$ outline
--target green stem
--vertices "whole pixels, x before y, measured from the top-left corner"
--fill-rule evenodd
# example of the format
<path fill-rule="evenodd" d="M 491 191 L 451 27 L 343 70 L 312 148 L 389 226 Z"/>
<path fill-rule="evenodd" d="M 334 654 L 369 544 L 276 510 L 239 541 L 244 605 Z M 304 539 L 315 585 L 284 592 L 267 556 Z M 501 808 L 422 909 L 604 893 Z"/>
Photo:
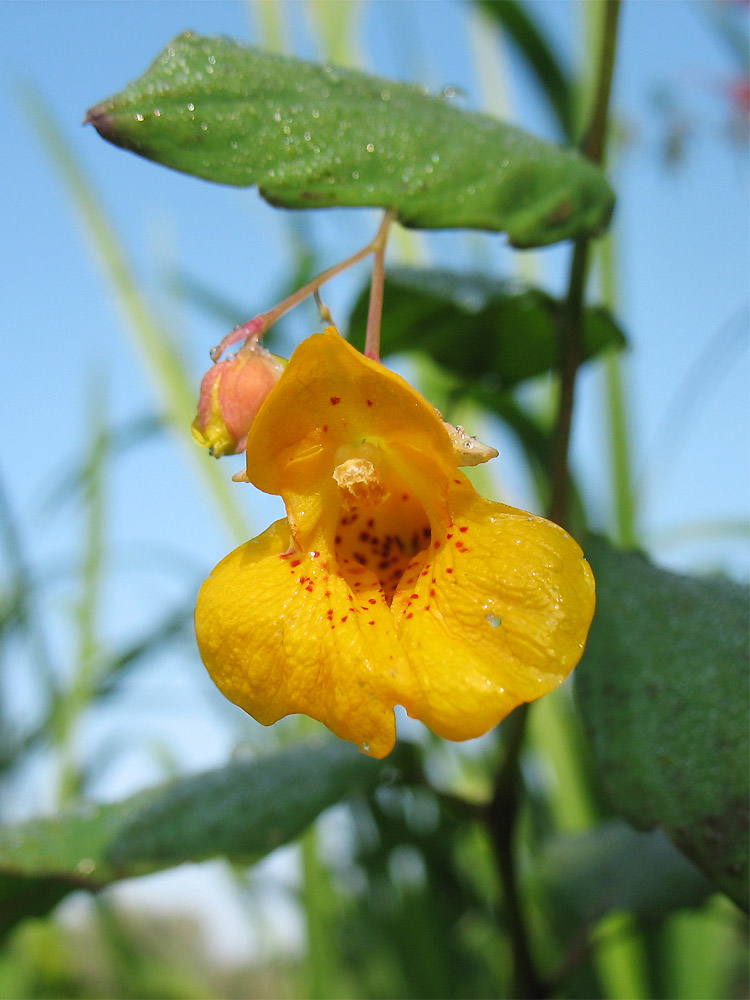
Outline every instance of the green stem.
<path fill-rule="evenodd" d="M 529 705 L 522 705 L 504 723 L 505 754 L 496 778 L 494 794 L 488 809 L 488 824 L 503 891 L 507 925 L 513 957 L 513 996 L 542 999 L 548 995 L 550 989 L 537 970 L 532 952 L 519 888 L 514 845 L 517 821 L 522 802 L 520 758 L 529 710 Z M 564 524 L 569 518 L 569 477 L 568 459 L 577 374 L 582 359 L 583 310 L 589 255 L 589 240 L 583 238 L 576 241 L 573 253 L 567 294 L 560 322 L 561 349 L 560 394 L 551 471 L 552 480 L 551 517 Z M 619 0 L 610 0 L 605 5 L 602 39 L 597 66 L 594 102 L 589 124 L 582 142 L 582 152 L 596 164 L 601 164 L 604 155 L 620 6 Z"/>
<path fill-rule="evenodd" d="M 88 422 L 92 429 L 91 445 L 84 475 L 86 520 L 86 531 L 82 564 L 80 569 L 81 587 L 80 598 L 76 612 L 77 638 L 72 681 L 60 703 L 56 731 L 60 763 L 58 795 L 60 804 L 64 805 L 74 800 L 79 795 L 82 776 L 76 760 L 74 745 L 77 725 L 93 696 L 99 657 L 99 643 L 97 635 L 97 623 L 100 607 L 104 564 L 103 553 L 105 532 L 104 527 L 104 484 L 109 441 L 104 418 L 104 406 L 95 387 L 94 396 Z"/>
<path fill-rule="evenodd" d="M 613 499 L 614 533 L 617 541 L 622 547 L 635 548 L 638 544 L 638 533 L 636 499 L 629 443 L 626 397 L 622 354 L 611 350 L 604 359 L 603 373 L 605 382 Z M 598 254 L 602 286 L 603 300 L 610 308 L 614 307 L 616 299 L 614 252 L 614 243 L 611 235 L 602 241 Z"/>
<path fill-rule="evenodd" d="M 560 394 L 552 469 L 552 498 L 550 508 L 550 518 L 564 525 L 568 521 L 569 461 L 569 450 L 577 376 L 582 357 L 584 299 L 590 246 L 588 238 L 581 238 L 575 243 L 571 266 L 568 290 L 560 323 L 561 345 Z M 581 144 L 581 150 L 586 157 L 599 166 L 603 161 L 607 134 L 607 124 L 616 49 L 620 7 L 620 0 L 608 0 L 604 8 L 604 16 L 593 107 L 589 124 Z"/>
<path fill-rule="evenodd" d="M 536 968 L 531 951 L 518 883 L 514 847 L 516 823 L 522 800 L 522 790 L 520 770 L 520 753 L 526 729 L 530 705 L 524 704 L 514 711 L 503 724 L 505 740 L 503 761 L 497 775 L 493 797 L 487 809 L 487 820 L 498 870 L 502 882 L 505 918 L 513 959 L 513 977 L 511 997 L 543 1000 L 548 994 L 548 990 Z"/>

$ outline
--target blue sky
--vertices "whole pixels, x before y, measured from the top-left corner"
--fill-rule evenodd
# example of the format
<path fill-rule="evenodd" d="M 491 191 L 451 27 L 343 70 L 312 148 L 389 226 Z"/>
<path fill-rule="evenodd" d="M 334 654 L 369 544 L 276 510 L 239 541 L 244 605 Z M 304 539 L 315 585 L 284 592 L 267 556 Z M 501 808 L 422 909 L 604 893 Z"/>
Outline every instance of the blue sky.
<path fill-rule="evenodd" d="M 81 124 L 86 109 L 138 76 L 171 38 L 185 28 L 261 43 L 263 18 L 255 7 L 238 2 L 5 2 L 0 4 L 5 155 L 0 163 L 5 198 L 2 362 L 5 378 L 6 443 L 0 469 L 32 563 L 42 577 L 60 575 L 60 605 L 70 598 L 64 581 L 80 545 L 80 523 L 53 489 L 85 446 L 93 386 L 106 403 L 108 418 L 115 426 L 160 409 L 150 379 L 133 347 L 58 174 L 17 101 L 28 80 L 40 90 L 100 195 L 146 289 L 155 296 L 176 327 L 197 388 L 212 345 L 227 331 L 221 323 L 171 299 L 163 290 L 163 274 L 181 268 L 247 308 L 239 321 L 269 307 L 288 274 L 290 224 L 305 226 L 327 266 L 367 241 L 377 221 L 374 213 L 349 210 L 290 216 L 263 203 L 255 191 L 224 188 L 168 171 L 110 146 Z M 640 525 L 657 558 L 675 568 L 722 568 L 747 578 L 747 535 L 713 534 L 676 546 L 669 536 L 704 522 L 748 521 L 748 147 L 729 142 L 726 85 L 739 70 L 700 4 L 676 0 L 625 4 L 613 102 L 626 142 L 612 172 L 620 200 L 616 217 L 619 313 L 631 341 L 626 373 L 635 476 L 643 490 Z M 104 632 L 113 639 L 129 637 L 153 619 L 154 608 L 172 606 L 233 544 L 187 460 L 189 429 L 182 443 L 166 436 L 122 456 L 106 484 L 110 574 L 102 614 Z M 352 27 L 356 54 L 378 74 L 419 82 L 434 91 L 453 84 L 469 108 L 485 103 L 475 37 L 483 31 L 460 2 L 355 3 Z M 609 491 L 600 372 L 590 368 L 582 378 L 573 454 L 597 525 L 609 523 Z M 497 235 L 444 233 L 423 240 L 426 259 L 439 266 L 470 267 L 479 260 L 500 277 L 514 273 L 519 261 Z M 527 76 L 506 49 L 501 63 L 503 91 L 488 95 L 526 129 L 554 139 L 553 125 Z M 561 0 L 530 5 L 561 45 L 569 65 L 581 64 L 584 20 L 579 5 Z M 311 59 L 321 53 L 313 4 L 274 4 L 287 15 L 287 51 Z M 662 161 L 665 93 L 688 131 L 685 157 L 671 169 Z M 558 246 L 524 260 L 547 288 L 561 289 L 570 248 Z M 279 504 L 238 485 L 251 523 L 260 531 L 279 510 Z M 343 316 L 363 275 L 331 284 L 326 297 L 335 315 Z M 498 461 L 512 501 L 530 503 L 509 452 Z M 299 339 L 317 326 L 313 307 L 302 306 L 291 330 Z M 189 682 L 206 692 L 196 654 Z M 219 739 L 210 755 L 220 758 L 227 744 Z"/>

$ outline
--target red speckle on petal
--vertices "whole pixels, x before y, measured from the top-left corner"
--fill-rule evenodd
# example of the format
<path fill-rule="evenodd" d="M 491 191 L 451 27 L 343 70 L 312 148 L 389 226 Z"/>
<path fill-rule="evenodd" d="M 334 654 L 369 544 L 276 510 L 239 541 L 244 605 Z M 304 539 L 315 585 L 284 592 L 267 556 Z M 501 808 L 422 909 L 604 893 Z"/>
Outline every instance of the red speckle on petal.
<path fill-rule="evenodd" d="M 327 425 L 323 425 L 322 430 L 325 433 L 329 432 L 328 431 L 328 427 Z"/>
<path fill-rule="evenodd" d="M 453 572 L 453 568 L 451 567 L 447 567 L 445 571 L 448 574 L 452 574 Z"/>
<path fill-rule="evenodd" d="M 436 540 L 434 543 L 434 547 L 436 550 L 440 548 L 441 544 L 442 544 L 440 540 Z"/>
<path fill-rule="evenodd" d="M 339 397 L 332 396 L 331 398 L 330 396 L 330 401 L 331 405 L 337 405 L 341 402 L 341 398 Z"/>
<path fill-rule="evenodd" d="M 344 615 L 346 616 L 342 616 L 341 621 L 343 623 L 347 621 L 348 615 Z"/>
<path fill-rule="evenodd" d="M 301 560 L 299 559 L 295 559 L 297 560 L 293 560 L 290 564 L 291 567 L 296 567 L 300 565 L 301 564 Z"/>
<path fill-rule="evenodd" d="M 377 600 L 373 598 L 372 598 L 367 602 L 371 605 L 373 605 L 377 604 Z"/>
<path fill-rule="evenodd" d="M 375 625 L 375 621 L 369 621 L 368 624 L 371 625 Z"/>
<path fill-rule="evenodd" d="M 464 525 L 465 526 L 461 526 L 459 529 L 461 533 L 465 533 L 469 530 L 468 526 Z"/>
<path fill-rule="evenodd" d="M 413 614 L 414 613 L 410 612 L 405 616 L 408 619 L 413 618 Z"/>
<path fill-rule="evenodd" d="M 369 399 L 366 400 L 368 406 L 372 406 L 373 405 L 373 401 Z"/>

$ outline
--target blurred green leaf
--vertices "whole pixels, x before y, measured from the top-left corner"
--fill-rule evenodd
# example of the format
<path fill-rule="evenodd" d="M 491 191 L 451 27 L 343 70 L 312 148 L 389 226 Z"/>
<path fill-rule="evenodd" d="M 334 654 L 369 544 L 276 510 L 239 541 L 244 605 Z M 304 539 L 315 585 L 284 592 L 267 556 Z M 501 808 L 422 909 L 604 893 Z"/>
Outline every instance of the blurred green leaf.
<path fill-rule="evenodd" d="M 300 745 L 259 760 L 234 762 L 222 768 L 178 780 L 117 803 L 98 805 L 84 804 L 53 817 L 31 821 L 17 826 L 0 828 L 0 889 L 7 889 L 0 912 L 0 931 L 29 913 L 40 915 L 47 907 L 33 900 L 48 900 L 50 907 L 74 888 L 99 888 L 113 881 L 191 861 L 222 855 L 235 861 L 253 862 L 299 835 L 323 810 L 356 792 L 366 791 L 383 776 L 384 766 L 342 743 Z"/>
<path fill-rule="evenodd" d="M 116 95 L 90 109 L 86 118 L 106 140 L 157 162 L 211 181 L 241 186 L 256 185 L 269 203 L 288 208 L 344 206 L 377 206 L 394 210 L 403 225 L 425 228 L 471 228 L 505 232 L 515 246 L 537 246 L 600 231 L 608 224 L 615 198 L 602 174 L 575 152 L 551 146 L 522 131 L 481 114 L 466 112 L 415 87 L 347 70 L 267 53 L 223 38 L 202 37 L 186 31 L 169 44 L 144 75 Z"/>
<path fill-rule="evenodd" d="M 381 352 L 385 355 L 406 351 L 421 351 L 457 376 L 480 380 L 491 390 L 510 387 L 556 368 L 559 360 L 558 301 L 539 289 L 499 281 L 483 274 L 464 274 L 443 270 L 392 268 L 387 275 L 382 321 Z M 591 305 L 585 311 L 583 352 L 585 361 L 610 348 L 621 348 L 625 343 L 625 336 L 607 309 Z M 360 293 L 350 318 L 353 342 L 361 349 L 364 344 L 369 286 Z"/>
<path fill-rule="evenodd" d="M 592 924 L 611 910 L 626 910 L 638 916 L 655 919 L 680 908 L 697 906 L 715 890 L 709 880 L 674 847 L 660 829 L 644 834 L 620 822 L 611 822 L 581 834 L 556 837 L 549 842 L 533 870 L 533 882 L 539 881 L 553 902 L 550 911 L 566 924 L 569 935 L 576 928 Z"/>
<path fill-rule="evenodd" d="M 560 125 L 563 135 L 570 141 L 574 140 L 575 97 L 569 73 L 562 66 L 553 48 L 546 39 L 542 30 L 531 15 L 527 4 L 511 0 L 476 0 L 477 4 L 501 27 L 530 66 Z"/>
<path fill-rule="evenodd" d="M 597 580 L 598 606 L 585 655 L 575 674 L 577 696 L 603 782 L 617 809 L 639 829 L 658 827 L 743 909 L 748 907 L 748 800 L 750 793 L 748 716 L 750 707 L 748 693 L 748 588 L 727 580 L 690 578 L 659 569 L 639 554 L 616 551 L 600 539 L 590 539 L 585 548 Z"/>

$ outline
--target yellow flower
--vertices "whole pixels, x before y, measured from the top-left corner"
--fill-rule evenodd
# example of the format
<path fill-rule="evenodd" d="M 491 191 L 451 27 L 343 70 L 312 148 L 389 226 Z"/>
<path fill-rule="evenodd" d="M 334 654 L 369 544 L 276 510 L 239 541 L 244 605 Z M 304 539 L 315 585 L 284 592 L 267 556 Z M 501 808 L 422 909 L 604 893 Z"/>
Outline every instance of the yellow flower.
<path fill-rule="evenodd" d="M 560 684 L 579 660 L 594 611 L 594 578 L 576 542 L 560 527 L 544 519 L 480 497 L 459 468 L 457 449 L 437 412 L 399 376 L 358 353 L 331 327 L 301 343 L 251 426 L 247 446 L 247 479 L 264 492 L 283 496 L 288 516 L 223 559 L 201 589 L 196 612 L 196 631 L 201 655 L 216 685 L 230 699 L 266 726 L 291 713 L 306 713 L 376 758 L 388 754 L 395 743 L 394 705 L 400 705 L 441 737 L 461 741 L 486 733 L 520 703 L 534 700 Z"/>

